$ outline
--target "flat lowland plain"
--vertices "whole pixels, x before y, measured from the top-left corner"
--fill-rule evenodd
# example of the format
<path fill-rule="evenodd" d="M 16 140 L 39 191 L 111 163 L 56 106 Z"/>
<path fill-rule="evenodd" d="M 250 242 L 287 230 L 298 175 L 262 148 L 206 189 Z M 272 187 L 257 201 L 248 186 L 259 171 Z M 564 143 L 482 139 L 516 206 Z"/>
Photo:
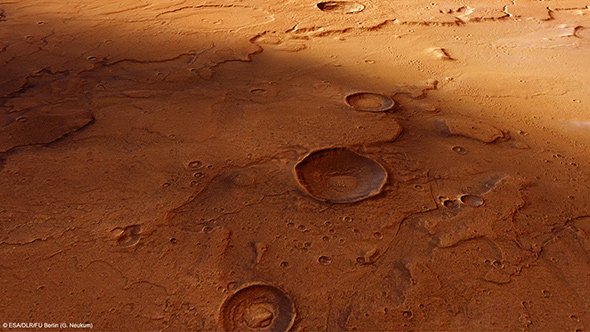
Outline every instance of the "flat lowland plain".
<path fill-rule="evenodd" d="M 590 324 L 590 3 L 580 0 L 430 0 L 288 1 L 83 0 L 0 1 L 0 317 L 3 331 L 29 324 L 109 331 L 586 331 Z"/>

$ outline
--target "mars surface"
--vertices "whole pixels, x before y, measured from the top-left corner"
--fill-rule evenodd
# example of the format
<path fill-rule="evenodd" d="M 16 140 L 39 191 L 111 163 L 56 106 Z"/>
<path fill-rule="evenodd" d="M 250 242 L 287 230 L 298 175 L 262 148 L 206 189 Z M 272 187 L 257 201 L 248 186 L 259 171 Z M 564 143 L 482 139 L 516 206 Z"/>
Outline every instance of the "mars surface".
<path fill-rule="evenodd" d="M 587 331 L 590 327 L 590 7 L 589 1 L 575 0 L 370 0 L 348 1 L 28 0 L 0 1 L 0 331 L 17 330 L 33 323 L 52 324 L 50 330 L 150 331 Z"/>

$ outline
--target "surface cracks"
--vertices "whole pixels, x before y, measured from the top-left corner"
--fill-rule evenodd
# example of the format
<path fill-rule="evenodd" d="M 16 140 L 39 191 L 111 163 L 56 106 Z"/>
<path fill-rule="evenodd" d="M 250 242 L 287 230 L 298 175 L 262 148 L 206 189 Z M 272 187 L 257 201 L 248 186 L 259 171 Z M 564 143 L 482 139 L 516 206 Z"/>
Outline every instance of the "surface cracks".
<path fill-rule="evenodd" d="M 0 152 L 0 156 L 7 155 L 14 152 L 20 148 L 29 147 L 48 147 L 53 144 L 58 142 L 66 138 L 72 134 L 83 130 L 93 124 L 95 120 L 94 116 L 90 115 L 90 121 L 82 126 L 76 129 L 71 130 L 63 134 L 59 137 L 49 142 L 45 143 L 36 143 L 26 144 L 14 146 L 4 152 Z"/>
<path fill-rule="evenodd" d="M 29 82 L 30 79 L 35 78 L 42 77 L 42 74 L 45 73 L 49 74 L 50 76 L 54 76 L 52 83 L 68 77 L 70 73 L 69 70 L 57 71 L 54 72 L 49 69 L 49 67 L 46 67 L 26 76 L 23 79 L 25 82 L 19 87 L 15 90 L 4 95 L 3 98 L 9 99 L 14 98 L 30 90 L 37 86 Z M 59 75 L 63 75 L 59 77 L 55 77 Z M 6 100 L 2 103 L 5 104 Z"/>

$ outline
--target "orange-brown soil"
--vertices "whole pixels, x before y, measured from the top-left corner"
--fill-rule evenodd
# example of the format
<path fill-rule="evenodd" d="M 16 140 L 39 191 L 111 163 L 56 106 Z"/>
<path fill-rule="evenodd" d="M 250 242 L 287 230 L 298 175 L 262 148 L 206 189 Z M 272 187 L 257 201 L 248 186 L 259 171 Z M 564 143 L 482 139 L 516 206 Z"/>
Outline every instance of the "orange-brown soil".
<path fill-rule="evenodd" d="M 580 0 L 311 1 L 61 0 L 0 1 L 0 324 L 0 331 L 14 330 L 29 323 L 62 324 L 52 330 L 90 329 L 86 324 L 99 331 L 286 331 L 584 331 L 590 327 L 590 93 L 590 3 Z"/>

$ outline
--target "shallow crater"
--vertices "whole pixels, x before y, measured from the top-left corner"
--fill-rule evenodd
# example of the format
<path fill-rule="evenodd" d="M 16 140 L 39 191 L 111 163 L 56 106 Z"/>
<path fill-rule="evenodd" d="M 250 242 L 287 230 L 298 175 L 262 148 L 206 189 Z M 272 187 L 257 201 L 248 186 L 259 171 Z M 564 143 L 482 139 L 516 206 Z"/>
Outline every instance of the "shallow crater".
<path fill-rule="evenodd" d="M 309 195 L 319 200 L 334 203 L 353 203 L 370 197 L 380 193 L 387 180 L 387 173 L 383 166 L 374 160 L 360 155 L 344 147 L 335 147 L 313 151 L 295 166 L 297 180 Z"/>
<path fill-rule="evenodd" d="M 363 10 L 365 6 L 361 4 L 356 2 L 344 1 L 329 1 L 325 2 L 321 2 L 316 5 L 321 10 L 325 12 L 343 13 L 346 14 L 357 13 Z"/>
<path fill-rule="evenodd" d="M 287 331 L 292 327 L 296 313 L 295 312 L 295 307 L 291 299 L 281 290 L 274 286 L 263 284 L 252 284 L 240 289 L 224 301 L 219 311 L 219 324 L 223 331 Z"/>
<path fill-rule="evenodd" d="M 367 92 L 358 92 L 350 94 L 345 97 L 345 102 L 352 108 L 358 111 L 367 112 L 383 112 L 392 109 L 395 103 L 392 99 L 384 95 L 375 93 Z"/>

